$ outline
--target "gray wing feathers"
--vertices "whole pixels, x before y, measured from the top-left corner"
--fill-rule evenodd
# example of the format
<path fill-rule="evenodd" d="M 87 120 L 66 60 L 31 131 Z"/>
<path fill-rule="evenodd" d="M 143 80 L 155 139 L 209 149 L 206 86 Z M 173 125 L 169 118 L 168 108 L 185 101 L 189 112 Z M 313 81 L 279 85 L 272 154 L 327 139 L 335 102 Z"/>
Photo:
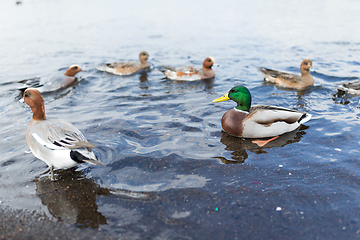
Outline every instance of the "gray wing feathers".
<path fill-rule="evenodd" d="M 261 71 L 264 76 L 264 78 L 266 78 L 270 77 L 275 79 L 277 78 L 281 78 L 287 81 L 293 82 L 295 83 L 299 81 L 300 81 L 301 78 L 298 75 L 289 73 L 282 72 L 270 69 L 261 67 L 258 67 L 259 71 Z"/>
<path fill-rule="evenodd" d="M 34 130 L 39 136 L 43 141 L 48 143 L 47 147 L 51 148 L 51 145 L 55 145 L 55 146 L 69 149 L 88 148 L 95 148 L 94 144 L 89 143 L 80 131 L 70 124 L 62 121 L 54 121 L 48 120 L 40 124 Z"/>

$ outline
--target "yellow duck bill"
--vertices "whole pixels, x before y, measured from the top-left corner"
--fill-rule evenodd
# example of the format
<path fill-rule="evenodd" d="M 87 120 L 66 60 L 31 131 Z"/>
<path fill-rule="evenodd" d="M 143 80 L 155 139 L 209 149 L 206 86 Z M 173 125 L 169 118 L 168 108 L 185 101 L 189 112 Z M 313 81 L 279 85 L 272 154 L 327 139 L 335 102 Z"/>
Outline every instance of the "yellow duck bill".
<path fill-rule="evenodd" d="M 228 98 L 228 93 L 219 98 L 215 99 L 212 101 L 213 103 L 225 101 L 230 100 L 229 96 Z"/>

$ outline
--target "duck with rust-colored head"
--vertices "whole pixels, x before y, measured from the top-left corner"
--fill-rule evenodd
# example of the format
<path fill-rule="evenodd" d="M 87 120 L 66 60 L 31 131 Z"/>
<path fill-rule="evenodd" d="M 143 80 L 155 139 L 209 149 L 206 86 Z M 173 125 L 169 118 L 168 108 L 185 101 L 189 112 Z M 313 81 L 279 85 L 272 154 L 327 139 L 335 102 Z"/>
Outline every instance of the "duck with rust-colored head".
<path fill-rule="evenodd" d="M 310 69 L 312 66 L 312 62 L 310 59 L 306 59 L 301 62 L 300 68 L 301 76 L 294 74 L 282 72 L 266 68 L 260 67 L 259 69 L 262 73 L 266 81 L 269 81 L 279 85 L 280 86 L 284 87 L 289 88 L 299 89 L 300 90 L 305 88 L 314 84 L 314 79 L 312 75 L 310 73 Z"/>
<path fill-rule="evenodd" d="M 54 92 L 68 87 L 75 83 L 76 77 L 74 76 L 82 70 L 80 66 L 75 64 L 76 65 L 71 65 L 66 71 L 64 74 L 50 74 L 45 76 L 28 79 L 27 79 L 25 83 L 22 87 L 18 88 L 19 90 L 24 91 L 28 88 L 36 88 L 39 92 L 44 93 Z"/>
<path fill-rule="evenodd" d="M 80 131 L 71 124 L 61 120 L 55 120 L 46 118 L 45 113 L 44 101 L 40 92 L 36 89 L 32 88 L 27 88 L 24 93 L 24 100 L 30 107 L 33 113 L 33 116 L 27 130 L 26 137 L 27 142 L 32 153 L 38 158 L 46 163 L 50 168 L 51 176 L 52 180 L 54 177 L 53 168 L 66 169 L 85 162 L 96 165 L 104 165 L 100 162 L 91 149 L 96 147 L 93 144 L 89 143 Z"/>
<path fill-rule="evenodd" d="M 277 136 L 295 130 L 302 124 L 310 120 L 311 115 L 305 112 L 301 112 L 285 108 L 273 106 L 259 105 L 251 106 L 251 95 L 249 91 L 246 87 L 240 85 L 232 88 L 228 93 L 221 97 L 212 101 L 215 102 L 220 102 L 228 100 L 232 100 L 238 103 L 236 107 L 228 111 L 223 115 L 221 123 L 224 131 L 233 136 L 247 138 L 264 138 Z"/>
<path fill-rule="evenodd" d="M 108 63 L 103 65 L 97 66 L 96 69 L 101 71 L 105 71 L 112 74 L 116 75 L 125 76 L 133 74 L 141 70 L 143 70 L 149 67 L 149 65 L 147 61 L 149 56 L 150 55 L 146 52 L 144 51 L 139 54 L 139 58 L 140 62 L 131 61 L 123 62 Z"/>
<path fill-rule="evenodd" d="M 202 70 L 198 70 L 193 67 L 189 66 L 185 67 L 181 67 L 173 68 L 165 66 L 161 66 L 166 69 L 165 70 L 161 70 L 165 75 L 168 79 L 174 80 L 187 81 L 192 81 L 204 79 L 210 79 L 215 77 L 215 73 L 212 67 L 215 61 L 213 57 L 209 57 L 204 60 Z"/>

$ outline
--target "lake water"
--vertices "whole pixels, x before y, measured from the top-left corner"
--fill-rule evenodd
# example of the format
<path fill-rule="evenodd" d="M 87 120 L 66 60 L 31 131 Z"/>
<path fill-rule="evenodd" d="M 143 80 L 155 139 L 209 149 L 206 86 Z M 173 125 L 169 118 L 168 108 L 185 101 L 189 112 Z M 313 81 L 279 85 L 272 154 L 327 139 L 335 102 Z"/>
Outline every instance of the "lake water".
<path fill-rule="evenodd" d="M 24 209 L 47 215 L 54 222 L 64 222 L 69 229 L 76 228 L 106 233 L 119 239 L 353 239 L 360 237 L 360 166 L 359 162 L 360 130 L 359 96 L 338 93 L 337 85 L 360 77 L 360 23 L 358 15 L 360 2 L 355 0 L 333 1 L 192 1 L 165 1 L 23 0 L 21 5 L 11 1 L 0 1 L 0 88 L 0 133 L 0 208 L 5 209 Z M 74 169 L 56 171 L 57 181 L 50 181 L 47 165 L 30 154 L 25 135 L 32 113 L 26 104 L 19 102 L 21 95 L 17 88 L 22 85 L 15 81 L 64 71 L 71 64 L 80 64 L 85 70 L 77 75 L 80 81 L 76 86 L 44 96 L 46 113 L 49 118 L 62 118 L 72 123 L 81 130 L 89 141 L 98 147 L 94 150 L 105 166 L 82 165 Z M 235 102 L 211 103 L 213 99 L 221 96 L 234 86 L 240 84 L 247 86 L 252 94 L 254 104 L 268 104 L 309 112 L 314 117 L 297 131 L 285 135 L 261 148 L 249 141 L 229 136 L 221 130 L 221 116 L 234 106 Z M 304 58 L 312 59 L 315 85 L 302 92 L 278 88 L 271 84 L 266 84 L 257 68 L 261 66 L 299 74 L 299 65 Z M 155 67 L 163 65 L 194 65 L 200 67 L 204 59 L 212 55 L 218 65 L 213 67 L 216 73 L 215 80 L 183 82 L 167 80 Z M 102 63 L 126 60 L 137 60 L 140 51 L 148 51 L 153 71 L 125 77 L 115 76 L 95 70 L 95 66 Z"/>

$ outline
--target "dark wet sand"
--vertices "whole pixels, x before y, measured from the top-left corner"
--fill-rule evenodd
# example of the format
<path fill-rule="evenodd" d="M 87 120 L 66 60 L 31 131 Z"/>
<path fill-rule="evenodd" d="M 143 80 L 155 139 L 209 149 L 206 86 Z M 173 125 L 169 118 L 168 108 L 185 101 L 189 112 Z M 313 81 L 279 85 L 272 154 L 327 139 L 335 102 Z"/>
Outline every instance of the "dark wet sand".
<path fill-rule="evenodd" d="M 86 229 L 81 229 L 61 222 L 57 222 L 42 214 L 37 213 L 36 211 L 18 210 L 14 210 L 7 208 L 4 209 L 0 208 L 0 239 L 39 239 L 37 240 L 45 239 L 128 239 L 125 237 L 115 238 L 108 234 L 103 232 L 94 230 L 90 228 Z"/>

